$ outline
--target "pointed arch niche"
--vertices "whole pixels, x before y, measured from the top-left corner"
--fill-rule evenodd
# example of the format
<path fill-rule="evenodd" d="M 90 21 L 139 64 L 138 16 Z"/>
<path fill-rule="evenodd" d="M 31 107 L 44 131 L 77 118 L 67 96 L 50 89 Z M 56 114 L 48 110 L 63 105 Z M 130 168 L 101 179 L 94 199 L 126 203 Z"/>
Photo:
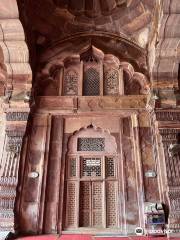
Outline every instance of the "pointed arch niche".
<path fill-rule="evenodd" d="M 66 159 L 66 189 L 65 193 L 66 201 L 66 215 L 65 229 L 76 229 L 81 227 L 92 228 L 118 228 L 119 224 L 118 217 L 119 212 L 118 199 L 118 169 L 117 165 L 119 164 L 117 150 L 116 139 L 106 131 L 103 130 L 92 125 L 91 125 L 86 128 L 81 129 L 72 136 L 70 138 L 68 146 L 68 151 Z"/>

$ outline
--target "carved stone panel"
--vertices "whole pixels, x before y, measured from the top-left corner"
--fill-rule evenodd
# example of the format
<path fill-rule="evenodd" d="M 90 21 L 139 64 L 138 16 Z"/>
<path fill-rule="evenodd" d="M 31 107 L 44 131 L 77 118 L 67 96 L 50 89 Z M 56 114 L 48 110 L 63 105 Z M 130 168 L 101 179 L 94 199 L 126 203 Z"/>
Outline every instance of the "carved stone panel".
<path fill-rule="evenodd" d="M 65 69 L 64 76 L 64 95 L 68 95 L 69 96 L 74 95 L 78 95 L 78 81 L 79 77 L 77 72 L 73 69 Z"/>
<path fill-rule="evenodd" d="M 167 196 L 169 201 L 169 218 L 168 222 L 170 230 L 171 229 L 179 229 L 180 227 L 180 187 L 179 189 L 180 183 L 180 153 L 177 151 L 174 153 L 171 152 L 172 148 L 171 147 L 176 145 L 179 143 L 179 139 L 180 129 L 166 128 L 159 130 L 162 138 L 162 140 L 164 151 L 166 168 L 167 174 L 168 192 Z"/>
<path fill-rule="evenodd" d="M 168 185 L 171 186 L 179 186 L 180 184 L 180 167 L 179 169 L 180 163 L 180 154 L 178 153 L 174 154 L 176 155 L 171 155 L 170 150 L 170 146 L 178 143 L 178 137 L 180 133 L 180 130 L 178 129 L 160 129 L 160 133 L 162 137 L 162 140 L 164 148 L 165 160 L 166 164 L 167 174 Z"/>

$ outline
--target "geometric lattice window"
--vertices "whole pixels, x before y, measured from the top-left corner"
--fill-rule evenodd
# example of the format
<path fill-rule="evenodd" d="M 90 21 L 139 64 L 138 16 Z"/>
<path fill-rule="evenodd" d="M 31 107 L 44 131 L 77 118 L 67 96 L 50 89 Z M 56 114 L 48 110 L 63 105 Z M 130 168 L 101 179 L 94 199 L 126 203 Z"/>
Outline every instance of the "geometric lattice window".
<path fill-rule="evenodd" d="M 68 182 L 67 191 L 67 196 L 68 194 L 67 201 L 67 214 L 68 212 L 67 216 L 68 216 L 67 220 L 67 224 L 68 226 L 72 226 L 75 225 L 76 217 L 75 211 L 76 207 L 76 186 L 74 182 Z"/>
<path fill-rule="evenodd" d="M 105 139 L 103 138 L 78 138 L 77 146 L 77 150 L 80 151 L 104 151 L 105 145 Z"/>
<path fill-rule="evenodd" d="M 78 75 L 76 71 L 71 69 L 72 70 L 68 70 L 65 74 L 64 81 L 64 95 L 77 95 L 78 93 Z"/>
<path fill-rule="evenodd" d="M 116 154 L 114 138 L 107 133 L 101 132 L 90 125 L 89 127 L 73 135 L 69 142 L 68 147 L 69 151 L 67 155 L 67 165 L 68 169 L 66 177 L 67 195 L 66 201 L 67 205 L 66 214 L 66 230 L 80 227 L 97 228 L 114 228 L 118 227 L 118 198 L 118 181 L 116 167 L 117 156 Z"/>
<path fill-rule="evenodd" d="M 112 70 L 114 69 L 110 70 L 104 73 L 104 94 L 107 95 L 115 95 L 119 93 L 119 75 L 117 70 Z"/>
<path fill-rule="evenodd" d="M 107 181 L 106 184 L 106 197 L 107 195 L 106 203 L 107 219 L 107 227 L 113 227 L 117 226 L 117 219 L 116 215 L 117 217 L 116 198 L 116 182 L 112 181 Z"/>
<path fill-rule="evenodd" d="M 81 161 L 81 176 L 84 177 L 100 177 L 101 175 L 101 158 L 82 158 Z"/>
<path fill-rule="evenodd" d="M 95 69 L 91 67 L 92 68 L 90 68 L 84 73 L 83 88 L 83 95 L 86 96 L 96 96 L 100 95 L 100 76 L 99 72 Z"/>
<path fill-rule="evenodd" d="M 76 175 L 76 158 L 70 158 L 69 160 L 70 164 L 70 168 L 69 169 L 70 173 L 70 177 L 75 177 Z"/>
<path fill-rule="evenodd" d="M 92 201 L 92 226 L 101 227 L 102 225 L 102 195 L 103 197 L 102 190 L 102 183 L 100 182 L 93 182 L 92 185 L 92 196 L 93 194 Z"/>
<path fill-rule="evenodd" d="M 80 182 L 80 223 L 79 221 L 80 227 L 102 227 L 102 215 L 103 209 L 102 202 L 103 190 L 101 182 L 95 181 L 97 182 L 91 182 L 93 183 L 87 181 L 84 181 Z"/>
<path fill-rule="evenodd" d="M 105 161 L 106 173 L 106 177 L 115 177 L 114 158 L 112 157 L 105 157 Z"/>
<path fill-rule="evenodd" d="M 91 197 L 91 187 L 89 182 L 83 181 L 81 182 L 80 183 L 80 210 L 81 208 L 80 215 L 80 227 L 86 227 L 90 226 L 91 222 L 90 221 L 90 213 Z"/>

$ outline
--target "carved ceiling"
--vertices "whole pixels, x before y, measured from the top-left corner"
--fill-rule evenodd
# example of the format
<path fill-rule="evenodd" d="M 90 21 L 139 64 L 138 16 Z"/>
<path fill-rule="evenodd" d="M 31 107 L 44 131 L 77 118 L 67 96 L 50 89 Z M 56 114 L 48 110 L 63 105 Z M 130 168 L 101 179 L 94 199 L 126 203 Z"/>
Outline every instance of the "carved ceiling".
<path fill-rule="evenodd" d="M 152 32 L 150 34 L 151 25 L 154 20 L 158 0 L 77 0 L 25 0 L 20 0 L 20 9 L 22 9 L 26 24 L 29 22 L 31 26 L 38 36 L 36 41 L 40 45 L 52 44 L 52 43 L 78 33 L 87 33 L 106 32 L 127 38 L 136 43 L 142 47 L 146 47 Z"/>
<path fill-rule="evenodd" d="M 132 0 L 95 0 L 91 1 L 83 0 L 78 1 L 76 0 L 53 0 L 54 4 L 58 7 L 62 8 L 66 9 L 65 8 L 75 16 L 85 16 L 91 18 L 93 18 L 111 15 L 114 12 L 119 11 L 117 10 L 123 6 L 121 5 L 125 5 L 128 6 L 131 4 Z"/>

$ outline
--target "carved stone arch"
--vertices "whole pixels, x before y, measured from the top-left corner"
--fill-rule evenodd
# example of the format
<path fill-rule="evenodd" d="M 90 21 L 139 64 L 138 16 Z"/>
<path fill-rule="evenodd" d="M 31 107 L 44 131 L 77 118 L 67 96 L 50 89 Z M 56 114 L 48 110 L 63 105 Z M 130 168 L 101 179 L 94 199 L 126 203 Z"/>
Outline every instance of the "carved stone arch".
<path fill-rule="evenodd" d="M 124 88 L 123 73 L 122 68 L 120 65 L 120 60 L 115 56 L 111 54 L 105 54 L 104 61 L 103 72 L 104 70 L 104 95 L 123 95 L 124 93 Z"/>
<path fill-rule="evenodd" d="M 39 91 L 38 95 L 45 96 L 57 96 L 58 94 L 58 84 L 56 80 L 57 79 L 55 79 L 52 77 L 48 77 L 47 79 L 43 79 L 45 80 L 41 82 L 43 83 L 40 83 L 39 87 Z"/>
<path fill-rule="evenodd" d="M 114 136 L 112 136 L 108 130 L 105 130 L 99 127 L 97 127 L 93 125 L 89 125 L 86 127 L 84 127 L 75 132 L 74 133 L 70 138 L 68 144 L 68 153 L 76 153 L 77 151 L 78 142 L 78 138 L 104 138 L 105 140 L 104 144 L 105 146 L 104 151 L 108 153 L 115 154 L 117 154 L 117 146 L 116 141 Z M 76 151 L 73 150 L 76 149 Z"/>
<path fill-rule="evenodd" d="M 81 60 L 86 61 L 86 59 L 89 59 L 89 57 L 93 57 L 92 56 L 96 58 L 97 61 L 103 61 L 105 55 L 104 55 L 103 51 L 96 47 L 90 44 L 90 45 L 85 48 L 81 51 L 80 51 L 79 55 L 80 53 Z"/>
<path fill-rule="evenodd" d="M 66 217 L 65 230 L 82 227 L 92 227 L 99 228 L 100 226 L 104 229 L 110 227 L 118 227 L 119 223 L 118 222 L 118 179 L 117 169 L 118 163 L 117 145 L 115 139 L 108 131 L 92 125 L 82 128 L 74 133 L 69 139 L 66 163 L 66 203 L 67 201 L 66 210 Z M 99 206 L 97 209 L 95 203 L 93 209 L 88 206 L 92 204 L 93 199 L 99 202 Z M 103 205 L 106 201 L 107 205 Z"/>
<path fill-rule="evenodd" d="M 41 70 L 38 75 L 42 75 L 43 77 L 47 76 L 52 75 L 52 74 L 56 69 L 64 66 L 64 64 L 62 60 L 60 59 L 56 59 L 49 61 Z"/>
<path fill-rule="evenodd" d="M 148 80 L 147 77 L 143 74 L 139 72 L 135 72 L 135 71 L 133 67 L 130 63 L 126 62 L 122 62 L 121 65 L 123 69 L 124 76 L 125 94 L 129 95 L 133 95 L 148 94 L 150 89 L 150 85 Z"/>
<path fill-rule="evenodd" d="M 150 84 L 148 82 L 147 78 L 144 74 L 137 72 L 135 72 L 133 76 L 133 80 L 132 78 L 133 83 L 137 85 L 139 87 L 139 91 L 138 91 L 134 94 L 148 94 L 150 90 Z"/>
<path fill-rule="evenodd" d="M 80 54 L 86 51 L 93 46 L 98 49 L 100 49 L 105 54 L 111 53 L 116 56 L 120 59 L 123 59 L 128 62 L 130 60 L 137 71 L 142 71 L 147 72 L 147 63 L 146 54 L 145 50 L 133 41 L 129 40 L 126 36 L 118 35 L 105 32 L 98 31 L 98 33 L 78 33 L 69 37 L 65 38 L 62 40 L 55 42 L 46 49 L 42 54 L 40 59 L 41 63 L 53 60 L 58 58 L 63 59 L 74 54 L 80 53 Z M 123 50 L 126 49 L 126 51 Z"/>
<path fill-rule="evenodd" d="M 103 95 L 102 87 L 103 77 L 103 63 L 104 55 L 102 51 L 98 49 L 93 46 L 90 46 L 85 52 L 81 53 L 81 59 L 83 63 L 83 78 L 82 91 L 84 96 L 94 96 Z"/>
<path fill-rule="evenodd" d="M 74 95 L 85 96 L 122 95 L 126 94 L 129 95 L 133 95 L 148 94 L 149 90 L 149 82 L 146 76 L 139 72 L 135 71 L 134 67 L 128 62 L 120 62 L 120 59 L 116 56 L 112 54 L 106 54 L 100 49 L 89 43 L 81 48 L 77 47 L 75 53 L 67 49 L 63 50 L 60 55 L 57 56 L 57 59 L 52 59 L 45 67 L 41 72 L 40 76 L 43 78 L 51 78 L 55 70 L 59 68 L 59 74 L 61 75 L 58 80 L 59 82 L 59 95 Z M 70 71 L 75 73 L 69 75 Z M 43 82 L 43 79 L 40 78 L 40 81 Z"/>
<path fill-rule="evenodd" d="M 64 65 L 64 64 L 60 59 L 51 61 L 44 66 L 37 75 L 36 77 L 36 81 L 34 85 L 34 89 L 35 95 L 44 96 L 58 96 L 59 94 L 59 87 L 61 79 L 59 79 L 59 72 L 63 69 Z"/>

